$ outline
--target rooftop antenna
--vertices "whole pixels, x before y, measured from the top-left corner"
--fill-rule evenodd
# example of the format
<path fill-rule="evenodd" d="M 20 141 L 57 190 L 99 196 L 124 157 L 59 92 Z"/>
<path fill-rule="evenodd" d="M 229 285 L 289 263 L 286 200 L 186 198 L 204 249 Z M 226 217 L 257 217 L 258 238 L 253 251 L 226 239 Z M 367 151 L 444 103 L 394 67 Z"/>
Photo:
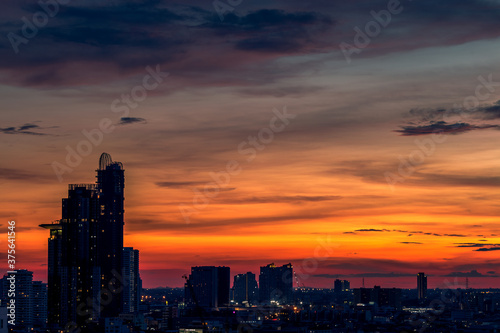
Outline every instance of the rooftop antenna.
<path fill-rule="evenodd" d="M 362 287 L 365 288 L 365 279 L 363 276 L 362 281 Z"/>

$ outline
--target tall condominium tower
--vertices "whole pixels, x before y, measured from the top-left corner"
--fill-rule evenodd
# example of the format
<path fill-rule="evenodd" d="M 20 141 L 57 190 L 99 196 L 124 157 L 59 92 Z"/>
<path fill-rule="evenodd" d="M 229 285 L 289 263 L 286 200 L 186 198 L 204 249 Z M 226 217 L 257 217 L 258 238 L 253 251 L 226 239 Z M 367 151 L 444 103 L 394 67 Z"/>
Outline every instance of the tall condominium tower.
<path fill-rule="evenodd" d="M 70 184 L 68 188 L 68 197 L 62 200 L 62 218 L 57 223 L 40 225 L 50 231 L 50 237 L 48 241 L 48 324 L 51 329 L 63 328 L 69 323 L 85 328 L 88 322 L 98 320 L 100 311 L 100 306 L 86 306 L 88 299 L 98 299 L 100 290 L 100 280 L 101 276 L 97 249 L 98 245 L 98 230 L 99 204 L 95 185 L 89 184 Z M 80 304 L 84 304 L 83 310 Z"/>
<path fill-rule="evenodd" d="M 122 300 L 123 280 L 122 276 L 123 254 L 124 199 L 124 170 L 121 162 L 114 162 L 109 154 L 103 153 L 100 158 L 97 173 L 97 188 L 99 207 L 99 216 L 98 253 L 100 261 L 101 271 L 101 289 L 110 291 L 113 295 L 109 303 L 102 308 L 102 317 L 114 317 L 118 316 L 122 308 Z"/>
<path fill-rule="evenodd" d="M 100 158 L 96 184 L 70 184 L 68 190 L 68 197 L 62 200 L 62 218 L 55 223 L 40 226 L 50 230 L 50 236 L 48 242 L 48 321 L 50 329 L 64 329 L 74 325 L 83 331 L 92 331 L 91 326 L 102 318 L 119 316 L 123 308 L 123 237 L 124 171 L 121 162 L 113 162 L 109 154 L 103 153 Z"/>

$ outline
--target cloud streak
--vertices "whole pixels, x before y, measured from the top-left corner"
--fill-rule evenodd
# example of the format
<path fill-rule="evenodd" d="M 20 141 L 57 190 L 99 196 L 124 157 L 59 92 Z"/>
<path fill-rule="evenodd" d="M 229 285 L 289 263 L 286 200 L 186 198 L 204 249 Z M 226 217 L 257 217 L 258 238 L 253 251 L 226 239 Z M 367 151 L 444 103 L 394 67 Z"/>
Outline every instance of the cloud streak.
<path fill-rule="evenodd" d="M 143 124 L 147 123 L 146 119 L 137 117 L 122 117 L 121 116 L 120 121 L 117 125 L 128 125 L 137 123 L 141 123 Z"/>
<path fill-rule="evenodd" d="M 469 123 L 462 123 L 448 124 L 443 121 L 439 121 L 428 125 L 418 126 L 403 126 L 401 130 L 395 130 L 395 132 L 401 133 L 402 136 L 414 136 L 434 134 L 459 134 L 464 133 L 475 130 L 493 129 L 499 129 L 500 126 L 496 125 L 480 125 L 482 126 L 467 124 Z"/>
<path fill-rule="evenodd" d="M 26 124 L 18 126 L 13 126 L 4 128 L 0 128 L 0 133 L 12 135 L 18 134 L 23 135 L 44 136 L 53 135 L 48 133 L 42 132 L 39 131 L 45 129 L 47 128 L 43 128 L 38 125 L 30 123 L 26 123 Z M 56 128 L 56 126 L 52 127 L 48 127 L 51 128 Z M 34 131 L 34 130 L 38 130 L 38 131 Z"/>

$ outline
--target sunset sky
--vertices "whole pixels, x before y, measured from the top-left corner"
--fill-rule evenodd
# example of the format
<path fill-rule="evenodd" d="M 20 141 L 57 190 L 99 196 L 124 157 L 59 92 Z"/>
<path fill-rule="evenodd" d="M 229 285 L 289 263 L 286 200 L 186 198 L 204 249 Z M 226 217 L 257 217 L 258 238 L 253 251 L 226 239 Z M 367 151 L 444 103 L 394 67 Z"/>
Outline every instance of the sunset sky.
<path fill-rule="evenodd" d="M 377 284 L 388 287 L 416 287 L 416 273 L 425 272 L 432 288 L 470 279 L 470 287 L 500 287 L 500 67 L 500 2 L 495 0 L 310 1 L 218 1 L 216 9 L 211 1 L 116 1 L 67 0 L 47 9 L 53 12 L 36 32 L 22 26 L 45 13 L 37 1 L 4 0 L 0 5 L 1 31 L 0 60 L 0 148 L 0 205 L 1 227 L 7 234 L 7 220 L 17 221 L 17 267 L 35 271 L 35 279 L 46 280 L 48 231 L 37 226 L 61 218 L 61 199 L 67 195 L 67 184 L 94 182 L 100 154 L 105 151 L 125 166 L 125 245 L 140 249 L 141 274 L 145 287 L 182 286 L 191 265 L 230 265 L 232 275 L 252 271 L 272 262 L 279 264 L 293 263 L 301 286 L 331 287 L 336 277 L 351 280 L 354 287 Z M 86 152 L 80 159 L 74 156 L 67 162 L 68 150 Z M 91 144 L 83 133 L 96 132 L 95 142 Z M 228 176 L 228 164 L 240 171 Z M 225 183 L 215 187 L 214 176 Z M 138 98 L 126 102 L 131 93 Z M 252 149 L 252 137 L 259 141 Z M 6 271 L 6 259 L 0 265 Z"/>

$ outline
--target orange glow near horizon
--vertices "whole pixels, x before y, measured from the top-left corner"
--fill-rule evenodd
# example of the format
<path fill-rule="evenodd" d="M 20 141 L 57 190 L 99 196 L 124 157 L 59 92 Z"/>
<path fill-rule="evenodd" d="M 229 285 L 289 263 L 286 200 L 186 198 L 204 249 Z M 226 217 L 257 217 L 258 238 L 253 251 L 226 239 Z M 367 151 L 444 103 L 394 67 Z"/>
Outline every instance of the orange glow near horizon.
<path fill-rule="evenodd" d="M 307 285 L 330 286 L 334 275 L 351 277 L 357 282 L 357 274 L 391 272 L 411 276 L 422 270 L 442 282 L 445 278 L 441 276 L 451 272 L 456 266 L 473 267 L 474 263 L 486 263 L 478 269 L 485 276 L 488 265 L 494 257 L 494 251 L 472 251 L 478 248 L 458 246 L 477 243 L 494 244 L 499 243 L 497 219 L 493 208 L 464 213 L 465 207 L 457 207 L 447 201 L 452 197 L 456 200 L 471 194 L 467 190 L 418 188 L 422 195 L 416 203 L 409 200 L 416 190 L 401 186 L 397 195 L 386 190 L 383 195 L 377 195 L 381 185 L 359 184 L 362 190 L 345 190 L 341 196 L 327 191 L 321 176 L 310 181 L 311 187 L 284 195 L 289 180 L 275 180 L 272 187 L 264 182 L 260 191 L 256 191 L 257 184 L 246 187 L 252 181 L 243 175 L 240 180 L 235 178 L 227 187 L 236 186 L 236 190 L 222 191 L 203 209 L 192 215 L 189 224 L 184 220 L 178 206 L 180 202 L 188 203 L 195 193 L 192 189 L 166 189 L 135 179 L 126 184 L 125 245 L 140 249 L 142 277 L 147 288 L 161 285 L 182 286 L 181 272 L 189 272 L 189 267 L 203 265 L 230 265 L 233 274 L 250 271 L 258 274 L 258 268 L 271 262 L 281 264 L 292 262 Z M 17 221 L 17 244 L 19 251 L 19 265 L 35 271 L 35 278 L 45 280 L 47 242 L 48 232 L 36 226 L 58 218 L 61 192 L 67 186 L 54 183 L 47 192 L 44 187 L 35 187 L 30 193 L 10 192 L 10 198 L 14 200 L 27 194 L 27 200 L 10 204 L 7 210 L 22 212 L 12 217 Z M 30 211 L 30 197 L 44 197 L 43 202 Z M 307 260 L 315 262 L 314 270 L 305 272 Z M 431 205 L 427 203 L 426 194 L 435 202 Z M 383 277 L 373 280 L 380 284 L 384 283 Z M 347 179 L 339 179 L 339 184 L 347 183 Z M 125 164 L 126 181 L 130 178 Z M 239 188 L 252 188 L 247 193 Z M 441 197 L 437 204 L 435 197 Z M 53 193 L 50 197 L 43 193 Z"/>

